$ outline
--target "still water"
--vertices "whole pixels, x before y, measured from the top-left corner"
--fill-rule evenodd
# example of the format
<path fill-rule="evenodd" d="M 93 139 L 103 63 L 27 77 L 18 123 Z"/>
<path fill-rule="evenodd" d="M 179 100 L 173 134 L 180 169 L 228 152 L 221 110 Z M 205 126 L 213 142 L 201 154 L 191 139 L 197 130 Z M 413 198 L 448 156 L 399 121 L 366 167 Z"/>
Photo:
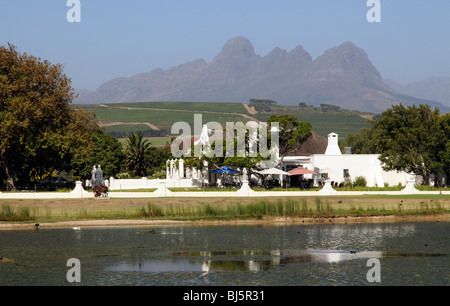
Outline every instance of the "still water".
<path fill-rule="evenodd" d="M 0 265 L 0 285 L 74 285 L 67 281 L 67 272 L 72 268 L 67 266 L 67 261 L 73 257 L 81 262 L 81 285 L 90 286 L 94 285 L 193 286 L 211 285 L 216 286 L 243 286 L 374 285 L 450 285 L 450 258 L 449 237 L 450 223 L 446 222 L 418 223 L 291 226 L 227 226 L 213 227 L 189 226 L 142 228 L 97 228 L 15 231 L 0 232 L 0 256 L 4 257 Z M 381 283 L 368 283 L 367 275 L 373 266 L 367 263 L 373 257 L 379 261 Z"/>

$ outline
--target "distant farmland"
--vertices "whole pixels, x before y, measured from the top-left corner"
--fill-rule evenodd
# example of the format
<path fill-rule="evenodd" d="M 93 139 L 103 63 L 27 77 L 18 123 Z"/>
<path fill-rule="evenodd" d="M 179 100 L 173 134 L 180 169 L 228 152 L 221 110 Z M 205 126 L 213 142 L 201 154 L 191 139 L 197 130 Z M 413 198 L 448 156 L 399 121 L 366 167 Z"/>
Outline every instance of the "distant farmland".
<path fill-rule="evenodd" d="M 273 114 L 281 115 L 288 114 L 296 117 L 301 121 L 307 121 L 311 123 L 314 132 L 325 137 L 332 132 L 338 133 L 341 139 L 345 139 L 348 132 L 357 132 L 362 128 L 370 126 L 367 120 L 372 114 L 344 110 L 336 111 L 326 111 L 316 107 L 306 107 L 302 108 L 294 106 L 270 105 L 270 111 L 259 113 L 247 108 L 243 103 L 195 102 L 139 102 L 137 103 L 126 103 L 91 105 L 74 105 L 75 109 L 80 107 L 88 111 L 94 112 L 104 127 L 106 132 L 120 138 L 126 136 L 126 134 L 141 131 L 148 137 L 159 137 L 170 136 L 172 125 L 177 122 L 187 122 L 194 129 L 194 114 L 202 114 L 203 125 L 209 122 L 219 122 L 225 128 L 227 122 L 241 122 L 245 123 L 251 120 L 266 121 Z"/>

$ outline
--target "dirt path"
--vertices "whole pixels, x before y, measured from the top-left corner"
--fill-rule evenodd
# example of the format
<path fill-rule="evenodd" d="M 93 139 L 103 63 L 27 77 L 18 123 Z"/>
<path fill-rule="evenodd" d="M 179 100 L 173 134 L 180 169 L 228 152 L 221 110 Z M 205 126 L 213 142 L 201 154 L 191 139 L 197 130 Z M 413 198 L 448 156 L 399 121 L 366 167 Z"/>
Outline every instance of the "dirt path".
<path fill-rule="evenodd" d="M 146 122 L 104 122 L 102 121 L 98 124 L 102 127 L 106 127 L 122 125 L 145 125 L 149 127 L 154 130 L 158 131 L 160 130 L 156 125 Z"/>
<path fill-rule="evenodd" d="M 264 225 L 268 226 L 328 224 L 358 224 L 391 223 L 416 222 L 450 222 L 450 214 L 443 215 L 421 215 L 399 216 L 392 215 L 390 216 L 367 216 L 361 217 L 347 216 L 328 218 L 324 217 L 320 218 L 300 217 L 267 217 L 256 219 L 212 220 L 183 221 L 165 220 L 152 220 L 148 219 L 130 220 L 97 220 L 75 221 L 66 221 L 50 223 L 41 223 L 38 228 L 41 230 L 47 229 L 68 228 L 87 228 L 110 227 L 144 227 L 167 226 L 191 226 L 195 225 L 199 226 L 250 225 Z M 0 231 L 19 230 L 36 230 L 35 223 L 0 223 Z"/>
<path fill-rule="evenodd" d="M 360 115 L 360 117 L 361 117 L 368 120 L 373 120 L 374 116 L 372 115 Z"/>
<path fill-rule="evenodd" d="M 258 113 L 252 105 L 252 107 L 247 104 L 243 104 L 243 105 L 249 113 L 249 114 L 254 115 L 258 114 Z"/>

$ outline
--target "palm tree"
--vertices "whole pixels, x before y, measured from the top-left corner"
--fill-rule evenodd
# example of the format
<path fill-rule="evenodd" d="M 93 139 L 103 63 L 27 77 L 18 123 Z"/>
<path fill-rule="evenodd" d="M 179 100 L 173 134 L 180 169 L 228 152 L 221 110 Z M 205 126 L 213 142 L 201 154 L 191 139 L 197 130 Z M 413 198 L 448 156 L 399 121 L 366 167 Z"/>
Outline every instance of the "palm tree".
<path fill-rule="evenodd" d="M 144 140 L 142 132 L 139 131 L 137 134 L 132 133 L 132 134 L 127 133 L 128 137 L 126 141 L 126 166 L 128 170 L 139 176 L 144 176 L 146 173 L 147 163 L 148 165 L 147 157 L 147 153 L 151 144 L 148 140 Z"/>

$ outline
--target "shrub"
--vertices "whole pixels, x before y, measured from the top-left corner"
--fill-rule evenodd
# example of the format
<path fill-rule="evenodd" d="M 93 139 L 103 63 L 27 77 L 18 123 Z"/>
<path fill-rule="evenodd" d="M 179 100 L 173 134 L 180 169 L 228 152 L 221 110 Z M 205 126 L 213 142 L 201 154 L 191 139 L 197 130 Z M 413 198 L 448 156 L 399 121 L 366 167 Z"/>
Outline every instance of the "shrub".
<path fill-rule="evenodd" d="M 367 181 L 365 177 L 359 176 L 361 177 L 357 177 L 354 182 L 354 186 L 359 187 L 366 187 L 367 185 Z"/>

